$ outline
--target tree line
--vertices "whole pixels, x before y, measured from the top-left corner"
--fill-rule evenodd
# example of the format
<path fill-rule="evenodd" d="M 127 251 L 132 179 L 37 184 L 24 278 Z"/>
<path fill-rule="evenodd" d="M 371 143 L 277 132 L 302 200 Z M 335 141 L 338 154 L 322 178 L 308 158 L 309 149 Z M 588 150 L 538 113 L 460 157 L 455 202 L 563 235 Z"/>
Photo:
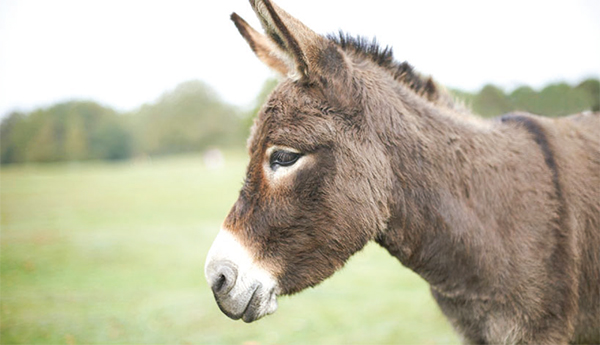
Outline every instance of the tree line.
<path fill-rule="evenodd" d="M 154 103 L 144 105 L 131 113 L 119 113 L 111 108 L 92 101 L 69 101 L 27 113 L 13 112 L 0 123 L 0 164 L 16 163 L 97 160 L 122 160 L 134 157 L 155 156 L 195 151 L 201 151 L 210 146 L 240 146 L 244 143 L 241 111 L 221 100 L 209 86 L 199 81 L 190 81 L 181 84 L 171 91 L 165 93 Z"/>
<path fill-rule="evenodd" d="M 8 115 L 0 124 L 0 164 L 94 160 L 120 160 L 138 157 L 166 155 L 187 152 L 198 152 L 213 147 L 243 147 L 255 114 L 276 84 L 277 80 L 268 80 L 259 93 L 251 110 L 245 111 L 226 103 L 205 83 L 198 81 L 185 82 L 163 95 L 153 103 L 147 104 L 132 112 L 120 113 L 111 108 L 92 101 L 68 101 L 27 113 L 15 112 Z M 538 91 L 526 86 L 520 87 L 509 93 L 493 85 L 487 85 L 478 92 L 472 93 L 456 90 L 450 90 L 476 113 L 486 117 L 491 117 L 518 110 L 549 116 L 560 116 L 587 110 L 600 111 L 600 83 L 598 79 L 588 79 L 574 86 L 564 83 L 551 84 Z"/>
<path fill-rule="evenodd" d="M 513 111 L 525 111 L 535 114 L 553 117 L 563 116 L 587 110 L 600 111 L 600 81 L 596 79 L 587 79 L 574 86 L 563 82 L 550 84 L 539 91 L 535 90 L 528 86 L 522 86 L 507 94 L 500 88 L 493 85 L 486 85 L 478 93 L 470 93 L 457 90 L 451 90 L 458 98 L 463 100 L 476 113 L 486 117 L 498 116 Z"/>

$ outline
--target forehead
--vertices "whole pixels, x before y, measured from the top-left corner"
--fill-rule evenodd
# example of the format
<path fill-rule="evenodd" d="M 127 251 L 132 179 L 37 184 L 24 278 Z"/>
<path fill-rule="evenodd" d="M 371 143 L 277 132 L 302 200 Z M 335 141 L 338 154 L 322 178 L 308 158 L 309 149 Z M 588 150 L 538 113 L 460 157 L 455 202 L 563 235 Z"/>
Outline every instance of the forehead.
<path fill-rule="evenodd" d="M 258 151 L 263 152 L 270 146 L 276 145 L 291 147 L 303 152 L 311 152 L 321 145 L 325 145 L 330 142 L 334 133 L 332 119 L 328 110 L 327 103 L 316 89 L 286 79 L 277 86 L 259 112 L 255 121 L 248 143 L 248 148 L 251 154 Z"/>

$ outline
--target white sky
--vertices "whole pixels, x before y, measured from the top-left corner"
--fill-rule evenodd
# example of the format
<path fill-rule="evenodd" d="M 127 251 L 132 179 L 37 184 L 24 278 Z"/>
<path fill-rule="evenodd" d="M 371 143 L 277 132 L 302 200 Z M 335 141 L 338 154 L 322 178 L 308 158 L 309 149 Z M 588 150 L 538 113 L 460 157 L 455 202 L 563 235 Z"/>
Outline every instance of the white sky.
<path fill-rule="evenodd" d="M 238 105 L 247 106 L 257 94 L 262 84 L 272 73 L 257 60 L 228 18 L 234 10 L 258 29 L 259 24 L 247 0 L 189 0 L 97 0 L 0 0 L 0 117 L 14 109 L 27 110 L 70 99 L 92 99 L 121 110 L 129 110 L 154 100 L 164 92 L 187 80 L 200 79 L 213 86 L 224 99 Z M 320 34 L 343 31 L 370 37 L 376 36 L 381 43 L 393 45 L 397 60 L 407 60 L 421 72 L 448 86 L 474 91 L 488 82 L 511 89 L 522 84 L 538 87 L 553 81 L 577 82 L 586 77 L 600 77 L 600 0 L 511 0 L 493 1 L 471 0 L 362 0 L 278 0 L 278 4 Z"/>

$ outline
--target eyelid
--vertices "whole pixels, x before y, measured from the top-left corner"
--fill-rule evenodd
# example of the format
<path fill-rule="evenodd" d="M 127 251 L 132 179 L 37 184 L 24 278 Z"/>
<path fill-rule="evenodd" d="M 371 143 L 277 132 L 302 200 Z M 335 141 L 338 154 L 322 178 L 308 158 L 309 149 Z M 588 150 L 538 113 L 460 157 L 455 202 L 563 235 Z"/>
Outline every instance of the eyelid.
<path fill-rule="evenodd" d="M 269 163 L 272 167 L 275 165 L 284 166 L 288 166 L 292 165 L 302 157 L 302 154 L 283 150 L 277 150 L 279 151 L 274 151 L 271 155 L 269 159 Z"/>
<path fill-rule="evenodd" d="M 266 151 L 265 152 L 267 158 L 270 158 L 273 153 L 273 152 L 281 150 L 299 154 L 303 153 L 298 150 L 288 146 L 278 145 L 274 145 L 269 147 L 268 147 Z"/>

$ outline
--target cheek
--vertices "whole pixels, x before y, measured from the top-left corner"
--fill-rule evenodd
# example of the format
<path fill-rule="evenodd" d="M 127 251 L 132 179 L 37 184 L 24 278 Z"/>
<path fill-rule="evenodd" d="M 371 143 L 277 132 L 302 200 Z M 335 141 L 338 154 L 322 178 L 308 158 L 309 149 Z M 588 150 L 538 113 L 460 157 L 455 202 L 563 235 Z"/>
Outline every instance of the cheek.
<path fill-rule="evenodd" d="M 305 169 L 298 170 L 290 184 L 294 201 L 297 205 L 303 208 L 314 208 L 314 206 L 322 206 L 330 194 L 329 187 L 334 179 L 336 174 L 335 156 L 328 151 L 323 150 L 314 154 L 312 161 L 307 165 Z M 318 214 L 318 208 L 313 211 Z"/>
<path fill-rule="evenodd" d="M 327 188 L 335 178 L 334 160 L 329 156 L 323 163 L 315 156 L 308 159 L 291 174 L 287 174 L 276 181 L 270 180 L 267 174 L 263 174 L 266 181 L 261 182 L 256 179 L 246 184 L 237 203 L 228 217 L 225 226 L 231 229 L 242 244 L 255 254 L 254 260 L 264 266 L 269 268 L 284 294 L 293 293 L 317 284 L 332 274 L 342 266 L 348 255 L 343 254 L 339 239 L 346 236 L 340 236 L 338 225 L 339 221 L 333 218 Z M 265 184 L 265 188 L 251 188 Z"/>
<path fill-rule="evenodd" d="M 280 249 L 279 253 L 285 258 L 282 268 L 282 273 L 278 278 L 279 285 L 283 294 L 292 294 L 309 287 L 315 286 L 330 276 L 337 270 L 343 266 L 344 262 L 332 246 L 328 245 L 328 241 L 320 237 L 325 231 L 312 228 L 310 234 L 298 234 L 288 237 L 288 245 Z"/>
<path fill-rule="evenodd" d="M 305 170 L 298 173 L 295 180 L 291 210 L 288 214 L 291 221 L 288 227 L 282 228 L 275 234 L 271 234 L 272 238 L 277 238 L 273 243 L 272 251 L 276 256 L 275 260 L 282 262 L 283 273 L 280 277 L 280 283 L 283 293 L 291 294 L 316 285 L 330 276 L 337 270 L 342 267 L 349 256 L 354 253 L 354 246 L 347 239 L 352 236 L 346 232 L 351 230 L 343 219 L 338 219 L 335 202 L 328 190 L 334 176 L 326 173 L 333 173 L 333 169 L 318 172 Z"/>

